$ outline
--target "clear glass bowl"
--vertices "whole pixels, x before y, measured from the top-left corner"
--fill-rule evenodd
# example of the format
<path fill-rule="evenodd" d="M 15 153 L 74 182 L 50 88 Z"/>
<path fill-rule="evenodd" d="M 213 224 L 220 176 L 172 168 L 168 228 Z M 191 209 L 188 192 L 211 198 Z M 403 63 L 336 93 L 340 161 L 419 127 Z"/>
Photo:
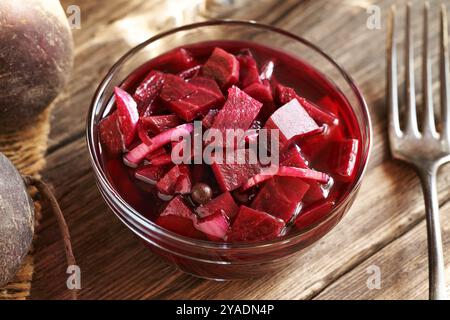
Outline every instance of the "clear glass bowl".
<path fill-rule="evenodd" d="M 297 36 L 281 29 L 249 21 L 220 20 L 203 22 L 184 26 L 156 35 L 129 51 L 114 65 L 99 86 L 93 100 L 87 119 L 87 141 L 90 155 L 98 186 L 103 197 L 111 209 L 124 224 L 144 241 L 152 251 L 185 272 L 199 277 L 217 280 L 247 279 L 277 270 L 290 262 L 294 254 L 307 247 L 328 233 L 342 218 L 354 201 L 367 165 L 370 150 L 372 130 L 367 105 L 358 88 L 344 70 L 332 59 L 316 46 Z M 325 219 L 301 233 L 291 234 L 271 241 L 249 244 L 226 244 L 195 240 L 181 236 L 160 227 L 140 214 L 124 201 L 108 180 L 101 162 L 97 129 L 97 125 L 104 115 L 112 107 L 111 99 L 114 87 L 119 85 L 135 70 L 145 62 L 171 49 L 188 44 L 213 40 L 240 40 L 255 42 L 284 51 L 312 65 L 332 82 L 342 92 L 349 102 L 357 118 L 362 139 L 361 144 L 362 154 L 357 165 L 358 171 L 352 187 Z"/>

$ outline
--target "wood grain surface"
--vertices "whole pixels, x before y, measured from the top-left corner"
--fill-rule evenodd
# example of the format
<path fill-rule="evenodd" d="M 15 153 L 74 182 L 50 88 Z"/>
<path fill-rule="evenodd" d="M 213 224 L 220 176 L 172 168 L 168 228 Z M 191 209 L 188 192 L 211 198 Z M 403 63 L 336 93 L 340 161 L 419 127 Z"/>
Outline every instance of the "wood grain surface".
<path fill-rule="evenodd" d="M 82 289 L 80 293 L 82 299 L 364 299 L 427 299 L 428 282 L 424 209 L 419 180 L 411 169 L 403 164 L 390 159 L 386 135 L 385 76 L 385 49 L 388 9 L 394 3 L 403 8 L 405 1 L 369 0 L 335 0 L 267 1 L 231 12 L 225 16 L 257 20 L 286 29 L 315 43 L 337 60 L 355 80 L 369 104 L 374 127 L 374 144 L 369 168 L 357 200 L 343 221 L 329 234 L 307 250 L 297 255 L 295 263 L 280 272 L 255 280 L 235 282 L 211 282 L 186 275 L 165 264 L 146 249 L 136 237 L 128 231 L 108 209 L 99 194 L 89 162 L 84 136 L 85 116 L 97 85 L 114 62 L 139 41 L 171 26 L 160 17 L 167 11 L 166 1 L 115 0 L 111 1 L 63 0 L 63 7 L 74 3 L 81 8 L 81 30 L 74 30 L 76 50 L 75 67 L 69 85 L 57 102 L 53 114 L 50 147 L 47 156 L 47 168 L 43 175 L 54 187 L 72 233 L 74 251 L 82 272 Z M 31 299 L 60 299 L 69 297 L 65 284 L 66 278 L 63 252 L 60 247 L 58 230 L 53 220 L 47 219 L 42 222 L 36 249 L 36 270 Z M 439 197 L 447 258 L 450 257 L 450 167 L 446 166 L 439 173 Z M 375 3 L 381 10 L 381 28 L 372 30 L 367 27 L 367 8 Z M 375 265 L 381 269 L 381 288 L 372 290 L 367 288 L 368 268 Z M 431 27 L 433 48 L 432 53 L 436 61 L 438 8 L 433 0 L 431 21 L 437 22 Z M 417 35 L 421 34 L 421 1 L 413 1 L 415 7 L 414 30 Z M 399 11 L 399 27 L 403 26 L 403 10 Z M 450 263 L 447 263 L 447 278 L 450 285 Z M 420 42 L 417 42 L 417 55 L 420 55 Z"/>

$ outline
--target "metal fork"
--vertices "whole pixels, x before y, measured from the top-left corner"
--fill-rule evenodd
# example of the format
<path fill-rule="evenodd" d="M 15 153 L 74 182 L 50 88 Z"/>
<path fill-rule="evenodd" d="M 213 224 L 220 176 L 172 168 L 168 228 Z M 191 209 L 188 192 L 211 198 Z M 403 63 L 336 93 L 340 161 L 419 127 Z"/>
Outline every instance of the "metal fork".
<path fill-rule="evenodd" d="M 450 160 L 450 108 L 449 86 L 450 82 L 449 73 L 447 14 L 446 8 L 443 4 L 441 9 L 440 60 L 441 101 L 442 113 L 442 129 L 438 134 L 435 124 L 432 91 L 432 71 L 430 55 L 428 45 L 428 26 L 429 2 L 424 5 L 423 48 L 423 123 L 419 131 L 417 119 L 414 74 L 414 45 L 411 27 L 411 6 L 409 2 L 406 9 L 406 45 L 405 54 L 406 110 L 405 127 L 403 131 L 400 126 L 397 81 L 397 59 L 395 23 L 395 6 L 391 9 L 387 59 L 387 88 L 389 111 L 389 120 L 388 127 L 391 152 L 394 158 L 402 160 L 412 165 L 416 170 L 422 182 L 426 211 L 429 265 L 429 299 L 434 300 L 443 300 L 447 298 L 446 294 L 445 271 L 436 181 L 437 172 L 439 167 Z"/>

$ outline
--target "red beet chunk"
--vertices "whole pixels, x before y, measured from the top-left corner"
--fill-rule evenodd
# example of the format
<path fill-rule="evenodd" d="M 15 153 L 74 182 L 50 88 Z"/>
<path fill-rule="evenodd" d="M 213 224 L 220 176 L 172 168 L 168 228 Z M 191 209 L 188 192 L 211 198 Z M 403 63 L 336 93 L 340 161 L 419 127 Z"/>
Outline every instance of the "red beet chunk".
<path fill-rule="evenodd" d="M 269 116 L 276 110 L 276 108 L 272 94 L 272 90 L 270 84 L 268 80 L 265 80 L 261 83 L 254 83 L 244 89 L 244 93 L 245 92 L 255 99 L 263 103 L 263 107 L 259 115 L 259 119 L 266 121 Z"/>
<path fill-rule="evenodd" d="M 228 242 L 250 242 L 270 240 L 278 237 L 284 227 L 284 223 L 279 219 L 266 213 L 249 208 L 245 206 L 241 206 L 234 222 L 228 236 Z"/>
<path fill-rule="evenodd" d="M 185 70 L 177 74 L 179 77 L 185 79 L 185 80 L 188 79 L 192 78 L 198 75 L 200 71 L 201 67 L 201 65 L 198 65 L 191 68 Z"/>
<path fill-rule="evenodd" d="M 166 216 L 161 216 L 156 219 L 156 224 L 163 228 L 183 236 L 194 239 L 199 239 L 206 240 L 205 235 L 200 231 L 195 228 L 192 220 L 185 218 L 173 215 L 168 215 Z"/>
<path fill-rule="evenodd" d="M 306 159 L 303 156 L 300 150 L 297 146 L 293 146 L 287 150 L 281 155 L 280 156 L 280 164 L 285 166 L 289 166 L 301 168 L 309 168 L 308 163 Z"/>
<path fill-rule="evenodd" d="M 339 127 L 335 125 L 332 125 L 327 127 L 324 131 L 319 134 L 306 137 L 298 142 L 303 154 L 308 161 L 315 163 L 319 159 L 328 159 L 332 151 L 333 141 L 340 141 L 344 139 L 342 132 Z M 320 164 L 321 160 L 316 163 Z"/>
<path fill-rule="evenodd" d="M 195 67 L 197 63 L 190 52 L 183 48 L 179 48 L 181 49 L 176 49 L 164 55 L 162 58 L 161 64 L 167 66 L 169 72 L 177 73 L 191 68 Z"/>
<path fill-rule="evenodd" d="M 163 193 L 168 195 L 173 194 L 177 191 L 180 191 L 184 189 L 182 184 L 186 183 L 185 179 L 189 179 L 189 184 L 191 179 L 190 172 L 188 167 L 184 165 L 176 165 L 161 179 L 159 181 L 156 186 L 159 192 Z"/>
<path fill-rule="evenodd" d="M 154 103 L 160 92 L 162 88 L 164 81 L 164 74 L 158 71 L 151 71 L 146 77 L 140 84 L 137 88 L 133 96 L 137 104 L 139 115 L 142 116 L 148 115 L 152 113 L 152 110 L 155 105 Z"/>
<path fill-rule="evenodd" d="M 224 106 L 216 116 L 213 123 L 212 128 L 220 130 L 225 138 L 226 129 L 241 129 L 245 131 L 251 126 L 261 109 L 262 104 L 248 95 L 237 87 L 233 86 L 228 91 L 228 98 Z"/>
<path fill-rule="evenodd" d="M 350 181 L 354 175 L 354 171 L 357 159 L 358 150 L 359 144 L 358 140 L 354 139 L 347 139 L 340 141 L 335 141 L 330 156 L 329 164 L 331 162 L 331 166 L 343 181 Z"/>
<path fill-rule="evenodd" d="M 200 239 L 204 239 L 205 237 L 202 232 L 198 231 L 194 226 L 194 221 L 196 220 L 196 216 L 186 204 L 180 196 L 178 196 L 171 200 L 159 217 L 157 218 L 156 223 L 160 226 L 171 231 L 184 236 L 192 238 Z"/>
<path fill-rule="evenodd" d="M 209 216 L 217 212 L 217 211 L 221 211 L 230 219 L 234 218 L 238 210 L 238 207 L 235 202 L 233 198 L 229 192 L 225 192 L 213 199 L 204 205 L 197 207 L 196 211 L 200 217 L 204 217 Z"/>
<path fill-rule="evenodd" d="M 238 83 L 239 77 L 239 62 L 235 56 L 231 54 L 220 48 L 216 47 L 209 58 L 204 65 L 202 69 L 202 75 L 209 78 L 215 79 L 222 88 L 227 88 L 234 84 Z"/>
<path fill-rule="evenodd" d="M 270 129 L 279 129 L 279 137 L 280 147 L 284 147 L 294 140 L 301 136 L 309 135 L 321 130 L 317 124 L 309 115 L 296 99 L 294 99 L 281 107 L 276 111 L 275 111 L 265 124 L 265 128 Z"/>
<path fill-rule="evenodd" d="M 173 128 L 181 124 L 182 124 L 182 120 L 177 116 L 172 114 L 168 115 L 162 115 L 145 117 L 141 118 L 141 121 L 143 125 L 155 135 L 163 132 L 171 128 Z"/>
<path fill-rule="evenodd" d="M 212 107 L 221 103 L 221 99 L 205 90 L 200 90 L 195 86 L 185 81 L 181 78 L 167 73 L 165 82 L 160 95 L 161 99 L 166 103 L 168 108 L 174 113 L 186 121 L 190 121 L 198 116 L 207 112 Z"/>
<path fill-rule="evenodd" d="M 289 221 L 299 208 L 300 203 L 309 188 L 308 184 L 299 178 L 285 177 L 274 177 L 266 182 L 263 188 L 259 192 L 252 204 L 252 208 L 269 213 L 270 214 L 287 222 Z"/>
<path fill-rule="evenodd" d="M 149 161 L 152 161 L 154 159 L 164 155 L 167 155 L 168 153 L 164 147 L 161 148 L 156 150 L 148 154 L 145 158 L 146 159 Z"/>
<path fill-rule="evenodd" d="M 115 99 L 117 107 L 117 114 L 119 126 L 122 138 L 122 142 L 124 149 L 128 148 L 133 142 L 137 132 L 137 125 L 139 120 L 139 116 L 136 103 L 130 95 L 125 91 L 117 87 L 115 89 Z"/>
<path fill-rule="evenodd" d="M 270 86 L 271 85 L 266 82 L 264 83 L 254 83 L 247 87 L 245 87 L 244 92 L 245 92 L 253 98 L 263 103 L 269 103 L 273 102 L 273 98 Z"/>
<path fill-rule="evenodd" d="M 167 167 L 163 166 L 146 165 L 140 168 L 136 169 L 135 173 L 135 177 L 140 180 L 147 183 L 154 185 L 167 173 Z"/>
<path fill-rule="evenodd" d="M 327 202 L 316 204 L 302 211 L 295 221 L 295 225 L 298 229 L 302 229 L 307 227 L 319 221 L 323 218 L 330 212 L 334 205 L 334 202 L 328 200 Z"/>
<path fill-rule="evenodd" d="M 250 150 L 245 150 L 245 163 L 241 164 L 235 163 L 228 163 L 229 161 L 224 160 L 222 164 L 215 162 L 211 163 L 211 167 L 220 188 L 223 192 L 227 191 L 231 191 L 236 189 L 242 186 L 247 180 L 261 172 L 261 166 L 257 163 L 251 165 L 250 160 L 253 158 L 257 159 L 255 154 L 254 157 L 250 157 Z"/>
<path fill-rule="evenodd" d="M 187 194 L 191 193 L 192 188 L 192 184 L 191 179 L 189 175 L 181 175 L 177 180 L 175 185 L 174 192 L 174 193 L 179 194 Z"/>
<path fill-rule="evenodd" d="M 253 84 L 260 84 L 261 82 L 259 75 L 259 72 L 257 64 L 251 53 L 247 54 L 238 55 L 237 58 L 239 62 L 240 72 L 239 76 L 240 78 L 239 82 L 241 87 L 245 88 Z"/>
<path fill-rule="evenodd" d="M 170 215 L 177 216 L 193 220 L 197 219 L 194 213 L 185 203 L 181 196 L 177 196 L 169 202 L 169 203 L 164 210 L 160 215 L 161 216 L 168 216 Z"/>
<path fill-rule="evenodd" d="M 202 232 L 207 236 L 209 240 L 216 241 L 224 241 L 229 229 L 229 221 L 226 215 L 224 215 L 222 211 L 219 210 L 211 215 L 201 218 L 197 219 L 194 223 L 195 228 L 196 228 Z"/>
<path fill-rule="evenodd" d="M 338 118 L 329 112 L 323 110 L 314 104 L 302 97 L 298 96 L 295 90 L 291 88 L 283 86 L 278 84 L 276 88 L 278 99 L 281 104 L 285 104 L 289 102 L 294 99 L 297 99 L 299 102 L 312 118 L 322 123 L 333 124 L 338 125 Z"/>
<path fill-rule="evenodd" d="M 210 94 L 216 97 L 218 100 L 223 101 L 224 99 L 222 92 L 217 84 L 217 82 L 212 79 L 203 77 L 195 77 L 187 81 L 191 84 L 194 85 L 200 90 L 205 91 Z"/>
<path fill-rule="evenodd" d="M 99 132 L 100 140 L 106 151 L 111 155 L 116 156 L 122 153 L 122 139 L 118 124 L 117 112 L 115 112 L 100 121 L 99 125 Z"/>

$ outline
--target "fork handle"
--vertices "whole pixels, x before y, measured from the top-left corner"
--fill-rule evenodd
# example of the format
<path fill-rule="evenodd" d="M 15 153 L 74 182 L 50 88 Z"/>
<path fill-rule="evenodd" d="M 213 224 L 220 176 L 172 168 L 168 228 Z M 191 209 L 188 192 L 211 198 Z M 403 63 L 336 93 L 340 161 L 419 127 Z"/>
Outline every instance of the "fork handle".
<path fill-rule="evenodd" d="M 429 170 L 420 171 L 420 176 L 422 184 L 425 202 L 427 227 L 428 250 L 429 268 L 429 300 L 446 300 L 447 298 L 445 276 L 445 268 L 443 250 L 440 219 L 436 177 L 437 173 L 437 167 L 432 166 Z"/>

